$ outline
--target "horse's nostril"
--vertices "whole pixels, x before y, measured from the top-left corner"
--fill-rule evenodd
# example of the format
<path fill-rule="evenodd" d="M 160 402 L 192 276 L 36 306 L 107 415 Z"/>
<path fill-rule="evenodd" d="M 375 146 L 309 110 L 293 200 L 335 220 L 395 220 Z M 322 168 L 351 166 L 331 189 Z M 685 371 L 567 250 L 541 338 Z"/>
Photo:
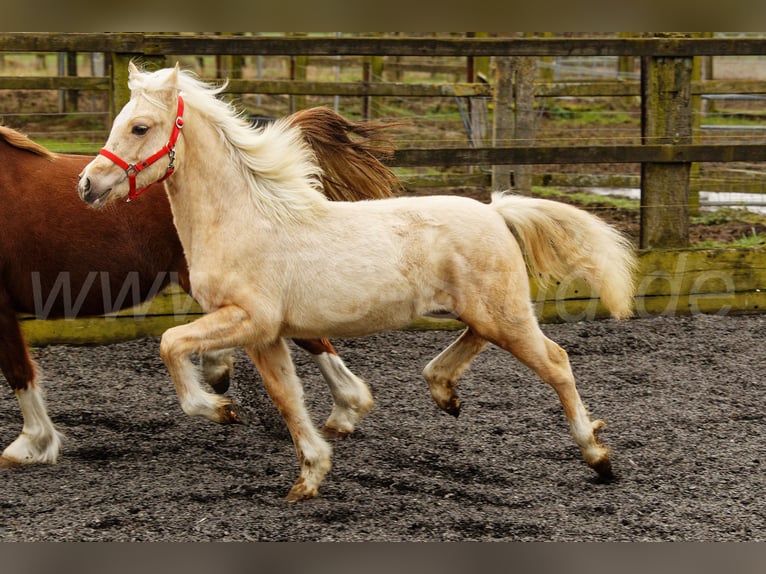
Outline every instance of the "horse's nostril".
<path fill-rule="evenodd" d="M 78 193 L 79 197 L 83 200 L 87 200 L 90 193 L 91 187 L 91 183 L 88 177 L 81 177 L 78 183 Z"/>

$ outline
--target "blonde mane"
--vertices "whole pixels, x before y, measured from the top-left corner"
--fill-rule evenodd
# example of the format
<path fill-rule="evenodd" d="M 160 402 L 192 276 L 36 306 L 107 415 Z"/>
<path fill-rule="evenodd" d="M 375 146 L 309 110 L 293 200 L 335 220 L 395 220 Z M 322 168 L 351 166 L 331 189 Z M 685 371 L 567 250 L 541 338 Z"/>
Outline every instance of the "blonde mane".
<path fill-rule="evenodd" d="M 187 71 L 179 70 L 175 87 L 181 94 L 187 107 L 192 108 L 213 126 L 229 149 L 247 183 L 254 206 L 266 216 L 282 221 L 304 220 L 324 211 L 324 206 L 328 200 L 322 192 L 321 170 L 313 151 L 303 138 L 300 129 L 286 119 L 280 119 L 262 128 L 255 129 L 233 105 L 216 97 L 225 90 L 226 84 L 215 86 L 201 81 Z M 133 96 L 142 96 L 159 106 L 160 102 L 152 93 L 168 90 L 168 78 L 173 69 L 131 75 L 129 87 Z"/>

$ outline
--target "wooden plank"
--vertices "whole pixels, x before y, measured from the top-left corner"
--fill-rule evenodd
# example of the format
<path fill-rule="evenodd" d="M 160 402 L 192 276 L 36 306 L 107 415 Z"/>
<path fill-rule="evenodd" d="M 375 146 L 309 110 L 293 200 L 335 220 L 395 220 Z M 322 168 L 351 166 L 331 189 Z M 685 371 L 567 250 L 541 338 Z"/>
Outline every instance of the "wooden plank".
<path fill-rule="evenodd" d="M 685 315 L 697 313 L 762 313 L 766 307 L 766 249 L 743 249 L 706 249 L 650 251 L 640 253 L 635 311 L 637 316 L 670 315 Z M 91 318 L 72 320 L 39 320 L 22 316 L 22 328 L 31 345 L 60 344 L 99 344 L 147 336 L 157 336 L 172 326 L 189 322 L 200 316 L 201 309 L 177 286 L 170 286 L 152 301 L 133 309 L 124 310 L 106 318 Z M 582 280 L 572 278 L 550 285 L 545 291 L 532 284 L 532 301 L 541 322 L 568 322 L 603 318 L 608 315 L 599 300 Z M 464 326 L 455 319 L 424 317 L 409 325 L 407 329 L 458 329 Z"/>
<path fill-rule="evenodd" d="M 154 36 L 148 33 L 143 40 L 146 52 L 181 54 L 216 54 L 305 55 L 322 54 L 372 56 L 376 55 L 441 57 L 446 56 L 640 56 L 688 57 L 698 55 L 766 55 L 766 39 L 760 38 L 537 38 L 343 38 L 330 37 L 318 38 L 253 37 L 221 38 L 216 45 L 202 45 L 194 36 Z M 201 36 L 204 40 L 210 36 Z"/>
<path fill-rule="evenodd" d="M 193 321 L 197 317 L 191 314 L 182 316 L 151 315 L 141 320 L 136 320 L 131 317 L 123 317 L 106 320 L 102 318 L 64 319 L 42 321 L 36 320 L 22 321 L 22 329 L 29 344 L 33 346 L 40 346 L 58 344 L 81 345 L 106 344 L 152 336 L 159 336 L 171 327 Z"/>
<path fill-rule="evenodd" d="M 289 94 L 358 96 L 364 95 L 404 97 L 492 97 L 496 87 L 483 83 L 452 83 L 448 84 L 393 82 L 343 82 L 272 80 L 238 80 L 230 79 L 227 86 L 227 92 L 239 94 Z M 640 96 L 639 82 L 616 82 L 602 81 L 576 82 L 535 83 L 535 97 L 605 97 Z M 2 76 L 0 80 L 0 89 L 64 89 L 107 90 L 111 88 L 107 77 L 19 76 Z M 696 95 L 741 94 L 766 94 L 766 81 L 706 81 L 692 83 L 691 94 Z"/>
<path fill-rule="evenodd" d="M 391 167 L 461 166 L 504 164 L 528 164 L 625 163 L 689 161 L 710 162 L 766 162 L 766 146 L 755 144 L 728 145 L 724 144 L 694 144 L 677 146 L 665 145 L 650 146 L 632 145 L 579 147 L 571 146 L 531 146 L 484 148 L 417 148 L 396 150 L 391 159 L 386 162 Z M 565 175 L 561 175 L 562 179 L 551 179 L 559 176 L 542 176 L 537 180 L 542 185 L 552 185 L 556 182 L 568 181 Z M 714 190 L 715 182 L 704 188 Z M 100 148 L 94 146 L 93 154 Z"/>
<path fill-rule="evenodd" d="M 227 88 L 228 93 L 330 95 L 353 96 L 365 95 L 411 97 L 492 97 L 496 87 L 483 83 L 452 83 L 448 84 L 393 82 L 344 82 L 269 80 L 240 80 L 230 79 Z M 615 97 L 640 95 L 639 83 L 634 81 L 629 82 L 597 81 L 587 82 L 577 81 L 567 82 L 535 82 L 535 97 Z M 18 76 L 2 76 L 0 80 L 0 89 L 63 89 L 108 90 L 110 86 L 108 77 Z M 692 95 L 743 94 L 766 94 L 766 81 L 705 81 L 692 83 Z"/>
<path fill-rule="evenodd" d="M 145 34 L 137 33 L 36 33 L 27 32 L 21 33 L 7 33 L 0 33 L 0 52 L 65 52 L 69 51 L 90 52 L 123 52 L 142 53 L 145 42 Z"/>
<path fill-rule="evenodd" d="M 725 249 L 697 249 L 644 251 L 639 254 L 639 271 L 637 275 L 637 297 L 673 296 L 755 291 L 766 288 L 766 249 L 729 248 Z M 580 278 L 570 278 L 558 281 L 542 291 L 533 284 L 532 296 L 535 301 L 545 301 L 565 299 L 589 299 L 594 296 L 592 291 Z"/>
<path fill-rule="evenodd" d="M 61 76 L 51 77 L 31 77 L 17 76 L 11 77 L 5 76 L 0 78 L 0 89 L 15 90 L 50 90 L 67 89 L 90 90 L 107 90 L 111 89 L 111 84 L 109 78 L 105 77 L 65 77 Z"/>
<path fill-rule="evenodd" d="M 291 94 L 359 96 L 364 95 L 409 97 L 492 97 L 496 87 L 488 84 L 467 82 L 444 84 L 438 83 L 376 82 L 365 83 L 359 82 L 291 81 L 287 80 L 242 80 L 230 79 L 226 91 L 232 93 Z M 639 82 L 596 81 L 587 82 L 577 81 L 565 82 L 535 82 L 535 97 L 605 97 L 640 96 Z M 20 76 L 1 76 L 0 89 L 63 89 L 108 90 L 110 86 L 108 77 Z M 715 81 L 692 82 L 692 95 L 743 94 L 766 94 L 766 82 L 760 81 Z"/>
<path fill-rule="evenodd" d="M 599 80 L 583 81 L 538 82 L 535 85 L 535 97 L 607 97 L 640 96 L 640 81 L 613 81 Z M 749 80 L 704 80 L 691 82 L 691 95 L 746 94 L 766 94 L 766 82 Z"/>
<path fill-rule="evenodd" d="M 478 96 L 491 97 L 492 93 L 492 87 L 486 84 L 473 83 L 441 84 L 429 83 L 379 82 L 335 82 L 284 80 L 229 80 L 226 91 L 232 93 L 277 94 L 331 95 L 350 96 L 387 96 L 410 97 L 474 97 Z"/>
<path fill-rule="evenodd" d="M 470 148 L 466 147 L 401 149 L 395 151 L 389 165 L 398 167 L 514 164 L 618 163 L 667 162 L 753 162 L 766 161 L 766 146 L 758 144 L 692 144 L 666 145 L 654 144 L 650 145 L 599 145 L 586 147 L 564 146 L 526 146 L 483 148 Z"/>
<path fill-rule="evenodd" d="M 576 188 L 598 188 L 639 189 L 641 178 L 637 175 L 613 174 L 593 174 L 539 173 L 533 175 L 532 182 L 534 186 Z M 399 178 L 405 189 L 423 187 L 484 187 L 490 189 L 492 185 L 491 174 L 485 173 L 459 173 L 443 172 L 436 174 L 402 174 Z M 735 179 L 729 181 L 712 179 L 710 174 L 705 173 L 698 177 L 692 175 L 690 181 L 690 190 L 695 191 L 766 194 L 766 183 L 758 180 L 746 181 Z M 99 148 L 94 147 L 94 153 Z M 740 204 L 747 204 L 745 200 Z"/>
<path fill-rule="evenodd" d="M 732 56 L 766 55 L 766 38 L 467 38 L 339 38 L 330 35 L 323 37 L 239 36 L 225 37 L 210 35 L 170 35 L 127 33 L 22 33 L 6 32 L 0 34 L 0 52 L 64 52 L 68 51 L 140 53 L 150 55 L 330 55 L 373 56 L 383 54 L 391 56 L 457 57 L 518 56 L 643 56 L 686 57 L 710 55 Z"/>

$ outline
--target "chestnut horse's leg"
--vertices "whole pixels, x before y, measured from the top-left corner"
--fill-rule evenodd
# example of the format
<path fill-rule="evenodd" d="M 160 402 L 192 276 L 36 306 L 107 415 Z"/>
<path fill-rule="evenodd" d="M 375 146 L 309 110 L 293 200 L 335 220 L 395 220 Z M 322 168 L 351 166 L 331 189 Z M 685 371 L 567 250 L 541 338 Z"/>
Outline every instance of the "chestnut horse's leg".
<path fill-rule="evenodd" d="M 62 435 L 57 431 L 48 415 L 35 367 L 29 354 L 15 313 L 6 294 L 0 291 L 0 355 L 0 369 L 16 395 L 22 411 L 23 425 L 20 435 L 0 454 L 0 467 L 37 463 L 56 463 L 59 454 Z"/>
<path fill-rule="evenodd" d="M 293 502 L 317 496 L 320 483 L 330 468 L 332 450 L 329 444 L 323 440 L 315 428 L 304 402 L 302 384 L 296 373 L 287 345 L 282 339 L 278 339 L 267 346 L 251 347 L 246 349 L 258 369 L 269 395 L 285 421 L 293 440 L 300 466 L 300 476 L 289 492 L 286 500 Z"/>
<path fill-rule="evenodd" d="M 373 398 L 369 388 L 364 381 L 349 370 L 328 339 L 293 339 L 297 345 L 311 354 L 330 390 L 334 403 L 330 414 L 322 430 L 325 438 L 335 439 L 349 435 L 353 432 L 357 423 L 370 411 L 374 404 Z M 216 351 L 209 351 L 202 354 L 200 361 L 203 378 L 217 394 L 224 394 L 229 388 L 230 376 L 233 371 L 233 358 L 231 349 Z"/>
<path fill-rule="evenodd" d="M 334 403 L 331 413 L 322 430 L 325 438 L 337 438 L 349 435 L 354 431 L 356 425 L 372 408 L 374 403 L 372 395 L 366 383 L 348 369 L 329 340 L 325 339 L 293 339 L 297 345 L 310 353 L 327 383 L 332 395 Z"/>

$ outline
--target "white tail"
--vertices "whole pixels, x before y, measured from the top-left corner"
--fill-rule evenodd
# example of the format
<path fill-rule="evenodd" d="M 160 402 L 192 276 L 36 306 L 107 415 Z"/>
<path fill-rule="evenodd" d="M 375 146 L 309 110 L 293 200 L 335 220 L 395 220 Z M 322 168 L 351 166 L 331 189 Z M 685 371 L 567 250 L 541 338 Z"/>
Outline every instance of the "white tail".
<path fill-rule="evenodd" d="M 580 275 L 597 291 L 605 307 L 616 318 L 626 318 L 632 314 L 635 289 L 634 274 L 637 264 L 633 249 L 628 240 L 618 231 L 597 217 L 585 211 L 560 202 L 497 192 L 492 195 L 491 205 L 501 214 L 520 243 L 531 275 L 543 286 L 553 277 L 562 278 L 572 275 Z"/>

